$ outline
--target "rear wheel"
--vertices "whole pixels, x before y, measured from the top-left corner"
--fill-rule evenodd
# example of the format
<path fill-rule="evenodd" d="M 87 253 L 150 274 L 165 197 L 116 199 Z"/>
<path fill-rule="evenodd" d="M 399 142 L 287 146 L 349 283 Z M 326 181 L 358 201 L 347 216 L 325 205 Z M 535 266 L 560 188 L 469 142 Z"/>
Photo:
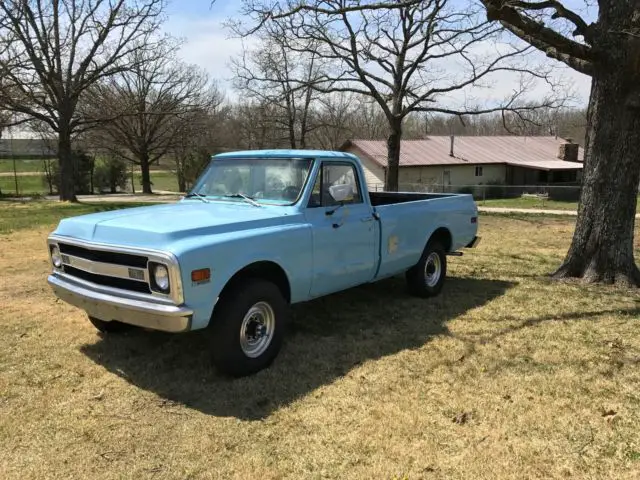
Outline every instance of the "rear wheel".
<path fill-rule="evenodd" d="M 447 263 L 445 250 L 438 241 L 430 241 L 427 245 L 418 263 L 413 267 L 407 271 L 406 276 L 409 291 L 414 295 L 425 298 L 438 295 L 442 289 L 446 276 Z"/>
<path fill-rule="evenodd" d="M 280 351 L 289 314 L 289 307 L 279 288 L 271 282 L 255 279 L 236 285 L 222 296 L 213 316 L 211 327 L 213 354 L 213 360 L 216 367 L 222 373 L 236 377 L 251 375 L 269 366 Z"/>
<path fill-rule="evenodd" d="M 133 328 L 132 325 L 116 321 L 106 321 L 98 319 L 94 317 L 89 316 L 88 319 L 93 325 L 96 329 L 103 333 L 119 333 L 127 331 Z"/>

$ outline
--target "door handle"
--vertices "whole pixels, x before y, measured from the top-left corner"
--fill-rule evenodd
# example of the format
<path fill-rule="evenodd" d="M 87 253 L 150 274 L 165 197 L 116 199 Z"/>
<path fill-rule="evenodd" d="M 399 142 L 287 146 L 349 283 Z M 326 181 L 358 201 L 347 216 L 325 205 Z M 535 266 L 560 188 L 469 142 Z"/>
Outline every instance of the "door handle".
<path fill-rule="evenodd" d="M 368 222 L 373 221 L 373 216 L 368 216 L 366 217 L 362 217 L 361 220 L 363 222 Z"/>

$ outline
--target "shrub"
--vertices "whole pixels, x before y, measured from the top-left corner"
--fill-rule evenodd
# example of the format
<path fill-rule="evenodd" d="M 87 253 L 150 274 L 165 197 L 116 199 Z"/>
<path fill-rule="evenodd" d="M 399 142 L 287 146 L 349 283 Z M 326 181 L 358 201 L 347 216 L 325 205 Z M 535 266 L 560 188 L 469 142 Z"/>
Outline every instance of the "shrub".
<path fill-rule="evenodd" d="M 73 165 L 73 181 L 75 194 L 87 194 L 92 193 L 92 180 L 95 163 L 94 157 L 80 150 L 77 150 L 72 153 Z M 53 162 L 51 166 L 51 173 L 55 190 L 60 192 L 60 185 L 59 162 Z"/>
<path fill-rule="evenodd" d="M 96 166 L 94 173 L 94 187 L 100 192 L 107 191 L 111 193 L 116 193 L 119 189 L 123 190 L 127 183 L 127 163 L 119 158 L 110 157 L 99 162 Z"/>

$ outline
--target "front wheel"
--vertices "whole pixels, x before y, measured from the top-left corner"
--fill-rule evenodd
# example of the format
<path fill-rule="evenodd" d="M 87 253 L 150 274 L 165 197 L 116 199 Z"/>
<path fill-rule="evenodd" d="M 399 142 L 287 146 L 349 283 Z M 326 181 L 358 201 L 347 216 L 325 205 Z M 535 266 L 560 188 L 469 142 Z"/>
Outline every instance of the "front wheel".
<path fill-rule="evenodd" d="M 424 298 L 438 295 L 442 289 L 446 276 L 447 265 L 446 258 L 446 252 L 440 243 L 436 241 L 430 241 L 427 245 L 418 263 L 406 272 L 406 278 L 409 290 L 411 294 Z"/>
<path fill-rule="evenodd" d="M 279 288 L 271 282 L 260 280 L 250 280 L 245 283 L 239 284 L 223 295 L 213 315 L 211 328 L 214 365 L 219 371 L 230 376 L 239 377 L 253 374 L 269 366 L 280 351 L 289 314 L 289 307 Z"/>

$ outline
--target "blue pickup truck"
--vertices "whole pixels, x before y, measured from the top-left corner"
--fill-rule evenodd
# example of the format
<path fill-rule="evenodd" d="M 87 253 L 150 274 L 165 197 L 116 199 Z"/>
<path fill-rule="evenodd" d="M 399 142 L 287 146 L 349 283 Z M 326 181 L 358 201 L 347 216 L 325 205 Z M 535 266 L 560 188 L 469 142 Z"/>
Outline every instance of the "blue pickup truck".
<path fill-rule="evenodd" d="M 111 211 L 63 219 L 47 240 L 52 268 L 48 281 L 57 297 L 86 311 L 92 324 L 102 332 L 118 332 L 135 326 L 170 332 L 183 332 L 207 328 L 210 333 L 213 363 L 223 373 L 234 376 L 249 375 L 269 366 L 281 348 L 291 305 L 399 274 L 405 274 L 410 293 L 424 298 L 439 294 L 445 280 L 448 254 L 460 255 L 459 249 L 477 245 L 477 209 L 471 195 L 376 192 L 368 192 L 361 164 L 356 156 L 341 152 L 298 150 L 265 150 L 216 154 L 189 193 L 176 203 Z"/>

